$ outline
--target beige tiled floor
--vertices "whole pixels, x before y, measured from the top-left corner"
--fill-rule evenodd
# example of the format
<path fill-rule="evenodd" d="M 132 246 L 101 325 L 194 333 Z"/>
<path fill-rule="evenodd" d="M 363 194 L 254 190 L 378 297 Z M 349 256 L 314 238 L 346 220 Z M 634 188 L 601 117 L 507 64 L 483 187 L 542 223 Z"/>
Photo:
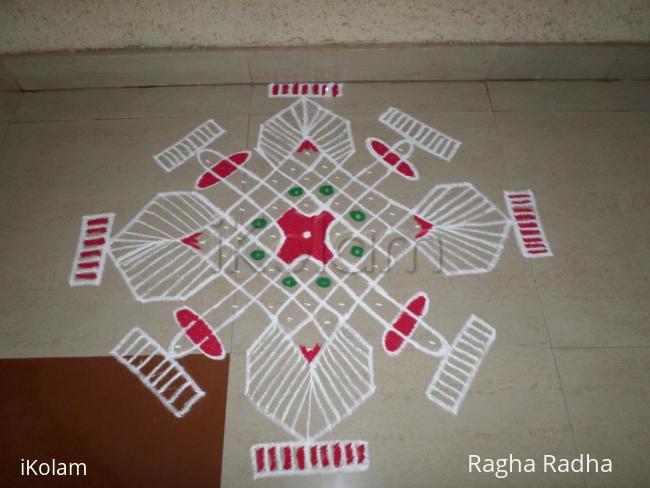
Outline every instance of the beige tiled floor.
<path fill-rule="evenodd" d="M 451 339 L 471 312 L 493 325 L 498 335 L 457 417 L 450 416 L 425 398 L 424 392 L 437 363 L 410 348 L 397 358 L 388 358 L 380 348 L 381 330 L 367 319 L 354 325 L 374 347 L 376 392 L 360 409 L 335 428 L 327 439 L 364 439 L 370 442 L 371 465 L 366 473 L 252 480 L 249 451 L 251 443 L 290 440 L 289 436 L 257 412 L 244 395 L 245 350 L 267 324 L 251 315 L 223 332 L 223 340 L 232 351 L 222 486 L 481 486 L 642 487 L 650 477 L 647 455 L 650 442 L 649 386 L 650 356 L 649 236 L 650 198 L 650 83 L 550 82 L 348 84 L 343 99 L 318 101 L 351 120 L 357 152 L 348 163 L 357 168 L 369 159 L 362 142 L 370 135 L 396 140 L 376 119 L 389 106 L 395 106 L 464 141 L 453 163 L 444 163 L 417 151 L 413 157 L 422 179 L 409 185 L 395 177 L 385 188 L 397 199 L 412 206 L 436 183 L 470 181 L 503 210 L 502 190 L 533 188 L 555 257 L 530 261 L 522 258 L 511 236 L 498 266 L 489 274 L 452 278 L 421 270 L 415 274 L 393 273 L 385 278 L 385 287 L 404 297 L 424 288 L 431 298 L 428 320 Z M 178 303 L 137 304 L 110 262 L 101 287 L 68 288 L 67 280 L 82 214 L 115 211 L 117 231 L 157 192 L 192 188 L 199 167 L 187 164 L 171 173 L 163 173 L 150 156 L 210 116 L 228 131 L 215 145 L 225 153 L 255 146 L 259 124 L 290 102 L 266 98 L 266 86 L 206 86 L 15 93 L 0 92 L 0 189 L 4 294 L 1 300 L 0 357 L 105 355 L 132 325 L 140 325 L 165 345 L 177 331 L 171 313 Z M 496 457 L 574 456 L 580 452 L 614 459 L 613 474 L 514 474 L 506 478 L 467 473 L 467 454 Z M 187 301 L 197 311 L 206 307 L 226 289 L 215 282 Z M 227 197 L 212 189 L 208 196 L 221 207 L 228 205 Z M 242 304 L 243 296 L 234 296 L 233 305 Z"/>

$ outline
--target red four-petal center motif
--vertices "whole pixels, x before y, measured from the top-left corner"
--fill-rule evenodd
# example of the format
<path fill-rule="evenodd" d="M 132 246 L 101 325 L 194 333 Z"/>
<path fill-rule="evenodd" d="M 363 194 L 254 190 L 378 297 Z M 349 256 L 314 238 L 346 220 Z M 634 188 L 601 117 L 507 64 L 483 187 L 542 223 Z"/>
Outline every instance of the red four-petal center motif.
<path fill-rule="evenodd" d="M 287 210 L 277 221 L 284 234 L 284 240 L 277 256 L 288 265 L 302 255 L 308 255 L 326 265 L 334 256 L 325 242 L 328 226 L 335 219 L 328 211 L 322 211 L 319 215 L 308 216 L 303 214 L 294 208 Z"/>

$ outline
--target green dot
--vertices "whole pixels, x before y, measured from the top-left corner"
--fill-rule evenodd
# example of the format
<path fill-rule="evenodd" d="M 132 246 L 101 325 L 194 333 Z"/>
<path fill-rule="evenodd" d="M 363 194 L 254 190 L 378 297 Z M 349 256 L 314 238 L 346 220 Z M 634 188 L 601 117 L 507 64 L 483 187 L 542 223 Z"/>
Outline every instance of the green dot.
<path fill-rule="evenodd" d="M 363 247 L 359 246 L 352 246 L 351 250 L 350 251 L 352 255 L 356 257 L 360 257 L 364 254 L 364 250 Z"/>
<path fill-rule="evenodd" d="M 252 227 L 256 228 L 257 229 L 262 229 L 266 227 L 267 223 L 266 219 L 262 218 L 255 218 L 251 223 Z"/>
<path fill-rule="evenodd" d="M 334 189 L 332 185 L 322 185 L 321 187 L 320 185 L 319 191 L 322 195 L 327 196 L 332 195 L 334 191 Z"/>
<path fill-rule="evenodd" d="M 258 261 L 264 258 L 266 254 L 265 253 L 263 250 L 258 249 L 251 252 L 250 255 L 254 260 L 258 260 Z"/>
<path fill-rule="evenodd" d="M 283 278 L 282 282 L 283 284 L 284 285 L 291 288 L 297 285 L 297 281 L 294 277 L 290 276 L 286 276 L 288 277 Z"/>
<path fill-rule="evenodd" d="M 301 187 L 292 187 L 288 192 L 289 195 L 293 197 L 296 197 L 302 195 L 304 191 Z"/>
<path fill-rule="evenodd" d="M 330 279 L 326 277 L 318 277 L 316 281 L 317 286 L 321 287 L 322 288 L 326 288 L 330 286 L 331 284 L 331 279 Z"/>
<path fill-rule="evenodd" d="M 359 210 L 354 210 L 350 212 L 350 217 L 355 221 L 359 222 L 364 221 L 366 217 L 365 213 Z"/>

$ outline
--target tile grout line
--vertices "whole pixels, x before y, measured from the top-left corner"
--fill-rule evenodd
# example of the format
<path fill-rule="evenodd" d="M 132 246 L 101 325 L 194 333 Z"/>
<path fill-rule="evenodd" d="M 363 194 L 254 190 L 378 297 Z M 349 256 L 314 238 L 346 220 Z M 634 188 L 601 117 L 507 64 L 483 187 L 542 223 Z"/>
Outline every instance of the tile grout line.
<path fill-rule="evenodd" d="M 568 421 L 576 455 L 579 452 L 571 415 L 565 393 L 563 384 L 558 365 L 554 347 L 543 302 L 540 295 L 533 260 L 529 260 L 529 266 L 540 311 L 542 315 L 550 349 L 553 360 L 566 413 Z M 584 471 L 581 475 L 584 487 L 588 488 L 586 477 Z M 499 131 L 499 136 L 501 141 L 501 136 Z"/>
<path fill-rule="evenodd" d="M 128 116 L 120 117 L 103 117 L 87 118 L 83 117 L 73 118 L 49 119 L 19 120 L 8 121 L 8 123 L 19 124 L 32 124 L 55 123 L 77 122 L 100 121 L 118 121 L 141 120 L 172 119 L 186 119 L 212 116 L 212 112 L 198 112 L 189 114 L 175 115 Z M 472 110 L 460 111 L 436 110 L 420 111 L 417 110 L 408 112 L 411 114 L 463 114 L 468 113 L 472 114 L 489 113 L 493 113 L 489 110 Z M 275 113 L 257 113 L 253 114 L 239 113 L 227 113 L 223 115 L 226 117 L 264 116 L 271 117 Z M 353 115 L 376 115 L 377 111 L 365 112 L 363 111 L 349 112 L 342 111 L 337 113 L 348 116 Z M 517 114 L 522 112 L 513 112 Z M 607 112 L 615 112 L 611 110 Z"/>
<path fill-rule="evenodd" d="M 621 346 L 553 346 L 553 349 L 562 350 L 578 350 L 611 349 L 650 349 L 650 346 L 627 346 L 623 345 Z"/>
<path fill-rule="evenodd" d="M 3 146 L 9 132 L 10 127 L 15 121 L 16 116 L 18 113 L 20 105 L 23 103 L 23 96 L 22 92 L 18 92 L 19 94 L 19 99 L 10 116 L 6 123 L 6 129 L 0 133 L 0 148 Z"/>
<path fill-rule="evenodd" d="M 538 303 L 544 323 L 547 335 L 549 347 L 552 355 L 566 414 L 576 455 L 578 454 L 578 448 L 573 425 L 562 381 L 559 370 L 546 315 L 540 295 L 535 273 L 534 265 L 532 260 L 528 260 L 528 266 L 533 282 Z M 509 160 L 506 155 L 501 129 L 495 114 L 494 110 L 492 110 L 492 116 L 497 130 L 497 134 L 502 157 L 506 165 L 509 183 L 511 188 L 513 182 Z M 493 109 L 492 100 L 490 94 L 488 85 L 486 80 L 486 87 L 488 98 Z M 582 472 L 583 487 L 588 488 L 586 477 Z"/>
<path fill-rule="evenodd" d="M 546 315 L 541 297 L 539 293 L 539 289 L 535 274 L 534 265 L 531 264 L 533 281 L 535 286 L 535 291 L 544 322 L 555 367 L 565 408 L 574 445 L 576 454 L 579 452 L 572 420 L 565 393 L 563 384 L 556 358 L 555 349 L 553 345 Z M 581 472 L 585 488 L 588 488 L 587 480 L 584 472 Z"/>
<path fill-rule="evenodd" d="M 251 114 L 253 98 L 253 89 L 250 84 L 248 87 L 248 92 L 249 100 L 247 114 L 246 135 L 245 139 L 246 143 L 246 150 L 248 150 L 249 145 L 249 141 L 251 129 Z M 231 354 L 235 347 L 235 329 L 239 320 L 236 320 L 231 327 L 231 340 L 230 344 Z M 236 307 L 238 304 L 239 293 L 237 291 L 233 297 L 233 303 Z M 243 182 L 240 187 L 243 191 Z M 251 153 L 251 157 L 255 156 Z M 242 181 L 240 174 L 240 182 Z"/>
<path fill-rule="evenodd" d="M 19 111 L 19 109 L 24 100 L 23 97 L 23 93 L 21 92 L 19 92 L 19 98 L 18 102 L 11 115 L 11 117 L 10 121 L 12 121 L 13 122 L 17 115 Z"/>
<path fill-rule="evenodd" d="M 490 104 L 490 110 L 492 113 L 496 112 L 493 101 L 489 86 L 490 80 L 486 80 L 482 82 L 483 86 L 485 87 L 486 95 Z M 500 131 L 498 130 L 499 134 L 499 140 L 501 141 Z M 505 154 L 503 150 L 501 155 L 505 156 Z"/>
<path fill-rule="evenodd" d="M 140 116 L 110 117 L 104 117 L 86 118 L 82 117 L 76 118 L 48 119 L 24 120 L 16 120 L 12 123 L 19 124 L 35 124 L 56 123 L 79 122 L 104 121 L 154 120 L 203 118 L 212 116 L 213 112 L 197 113 L 199 112 L 191 114 L 175 115 L 162 115 Z M 248 114 L 242 113 L 225 113 L 224 117 L 244 117 Z"/>
<path fill-rule="evenodd" d="M 248 78 L 248 83 L 251 87 L 253 85 L 252 72 L 250 59 L 250 55 L 248 53 L 246 56 L 246 63 Z M 249 105 L 249 110 L 250 108 L 250 103 Z"/>
<path fill-rule="evenodd" d="M 235 347 L 235 329 L 240 321 L 236 320 L 230 325 L 230 351 L 228 351 L 228 369 L 226 377 L 226 397 L 224 411 L 224 423 L 222 444 L 221 453 L 221 465 L 222 467 L 219 482 L 223 486 L 223 480 L 226 470 L 223 469 L 226 452 L 226 431 L 228 424 L 228 414 L 229 410 L 228 405 L 228 394 L 230 383 L 231 373 L 234 368 L 231 368 L 231 363 Z M 249 103 L 247 117 L 245 144 L 247 150 L 249 143 L 250 127 L 251 119 L 252 87 L 249 87 Z M 236 309 L 238 295 L 237 291 L 233 296 L 233 309 Z"/>
<path fill-rule="evenodd" d="M 496 130 L 499 143 L 499 148 L 501 155 L 501 157 L 505 165 L 506 171 L 507 182 L 509 187 L 512 188 L 513 182 L 511 167 L 508 159 L 503 141 L 502 133 L 497 116 L 497 112 L 495 112 L 492 97 L 490 93 L 488 81 L 485 82 L 486 93 L 491 109 L 490 114 Z"/>
<path fill-rule="evenodd" d="M 246 129 L 246 135 L 245 140 L 246 150 L 248 150 L 251 130 L 251 113 L 253 100 L 253 89 L 251 85 L 248 85 L 248 93 L 249 99 L 247 112 L 246 116 L 247 120 Z M 235 320 L 231 326 L 231 331 L 230 354 L 232 354 L 235 349 L 235 345 L 236 335 L 235 330 L 240 320 Z M 238 308 L 238 303 L 239 293 L 235 292 L 233 299 L 234 310 Z M 240 174 L 240 189 L 243 190 L 243 182 Z M 251 158 L 254 157 L 254 148 L 252 151 Z M 237 224 L 241 224 L 241 222 L 237 222 Z"/>

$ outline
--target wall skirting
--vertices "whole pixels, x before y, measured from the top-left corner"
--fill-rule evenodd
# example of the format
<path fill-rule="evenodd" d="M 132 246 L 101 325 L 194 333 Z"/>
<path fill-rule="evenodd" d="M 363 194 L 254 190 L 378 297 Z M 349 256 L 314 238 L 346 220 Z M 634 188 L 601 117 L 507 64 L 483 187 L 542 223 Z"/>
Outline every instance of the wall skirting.
<path fill-rule="evenodd" d="M 605 44 L 466 44 L 335 47 L 190 50 L 129 50 L 10 55 L 0 57 L 0 90 L 35 90 L 143 86 L 267 83 L 273 81 L 370 81 L 437 80 L 525 80 L 529 79 L 566 80 L 650 79 L 650 44 L 609 43 Z"/>

